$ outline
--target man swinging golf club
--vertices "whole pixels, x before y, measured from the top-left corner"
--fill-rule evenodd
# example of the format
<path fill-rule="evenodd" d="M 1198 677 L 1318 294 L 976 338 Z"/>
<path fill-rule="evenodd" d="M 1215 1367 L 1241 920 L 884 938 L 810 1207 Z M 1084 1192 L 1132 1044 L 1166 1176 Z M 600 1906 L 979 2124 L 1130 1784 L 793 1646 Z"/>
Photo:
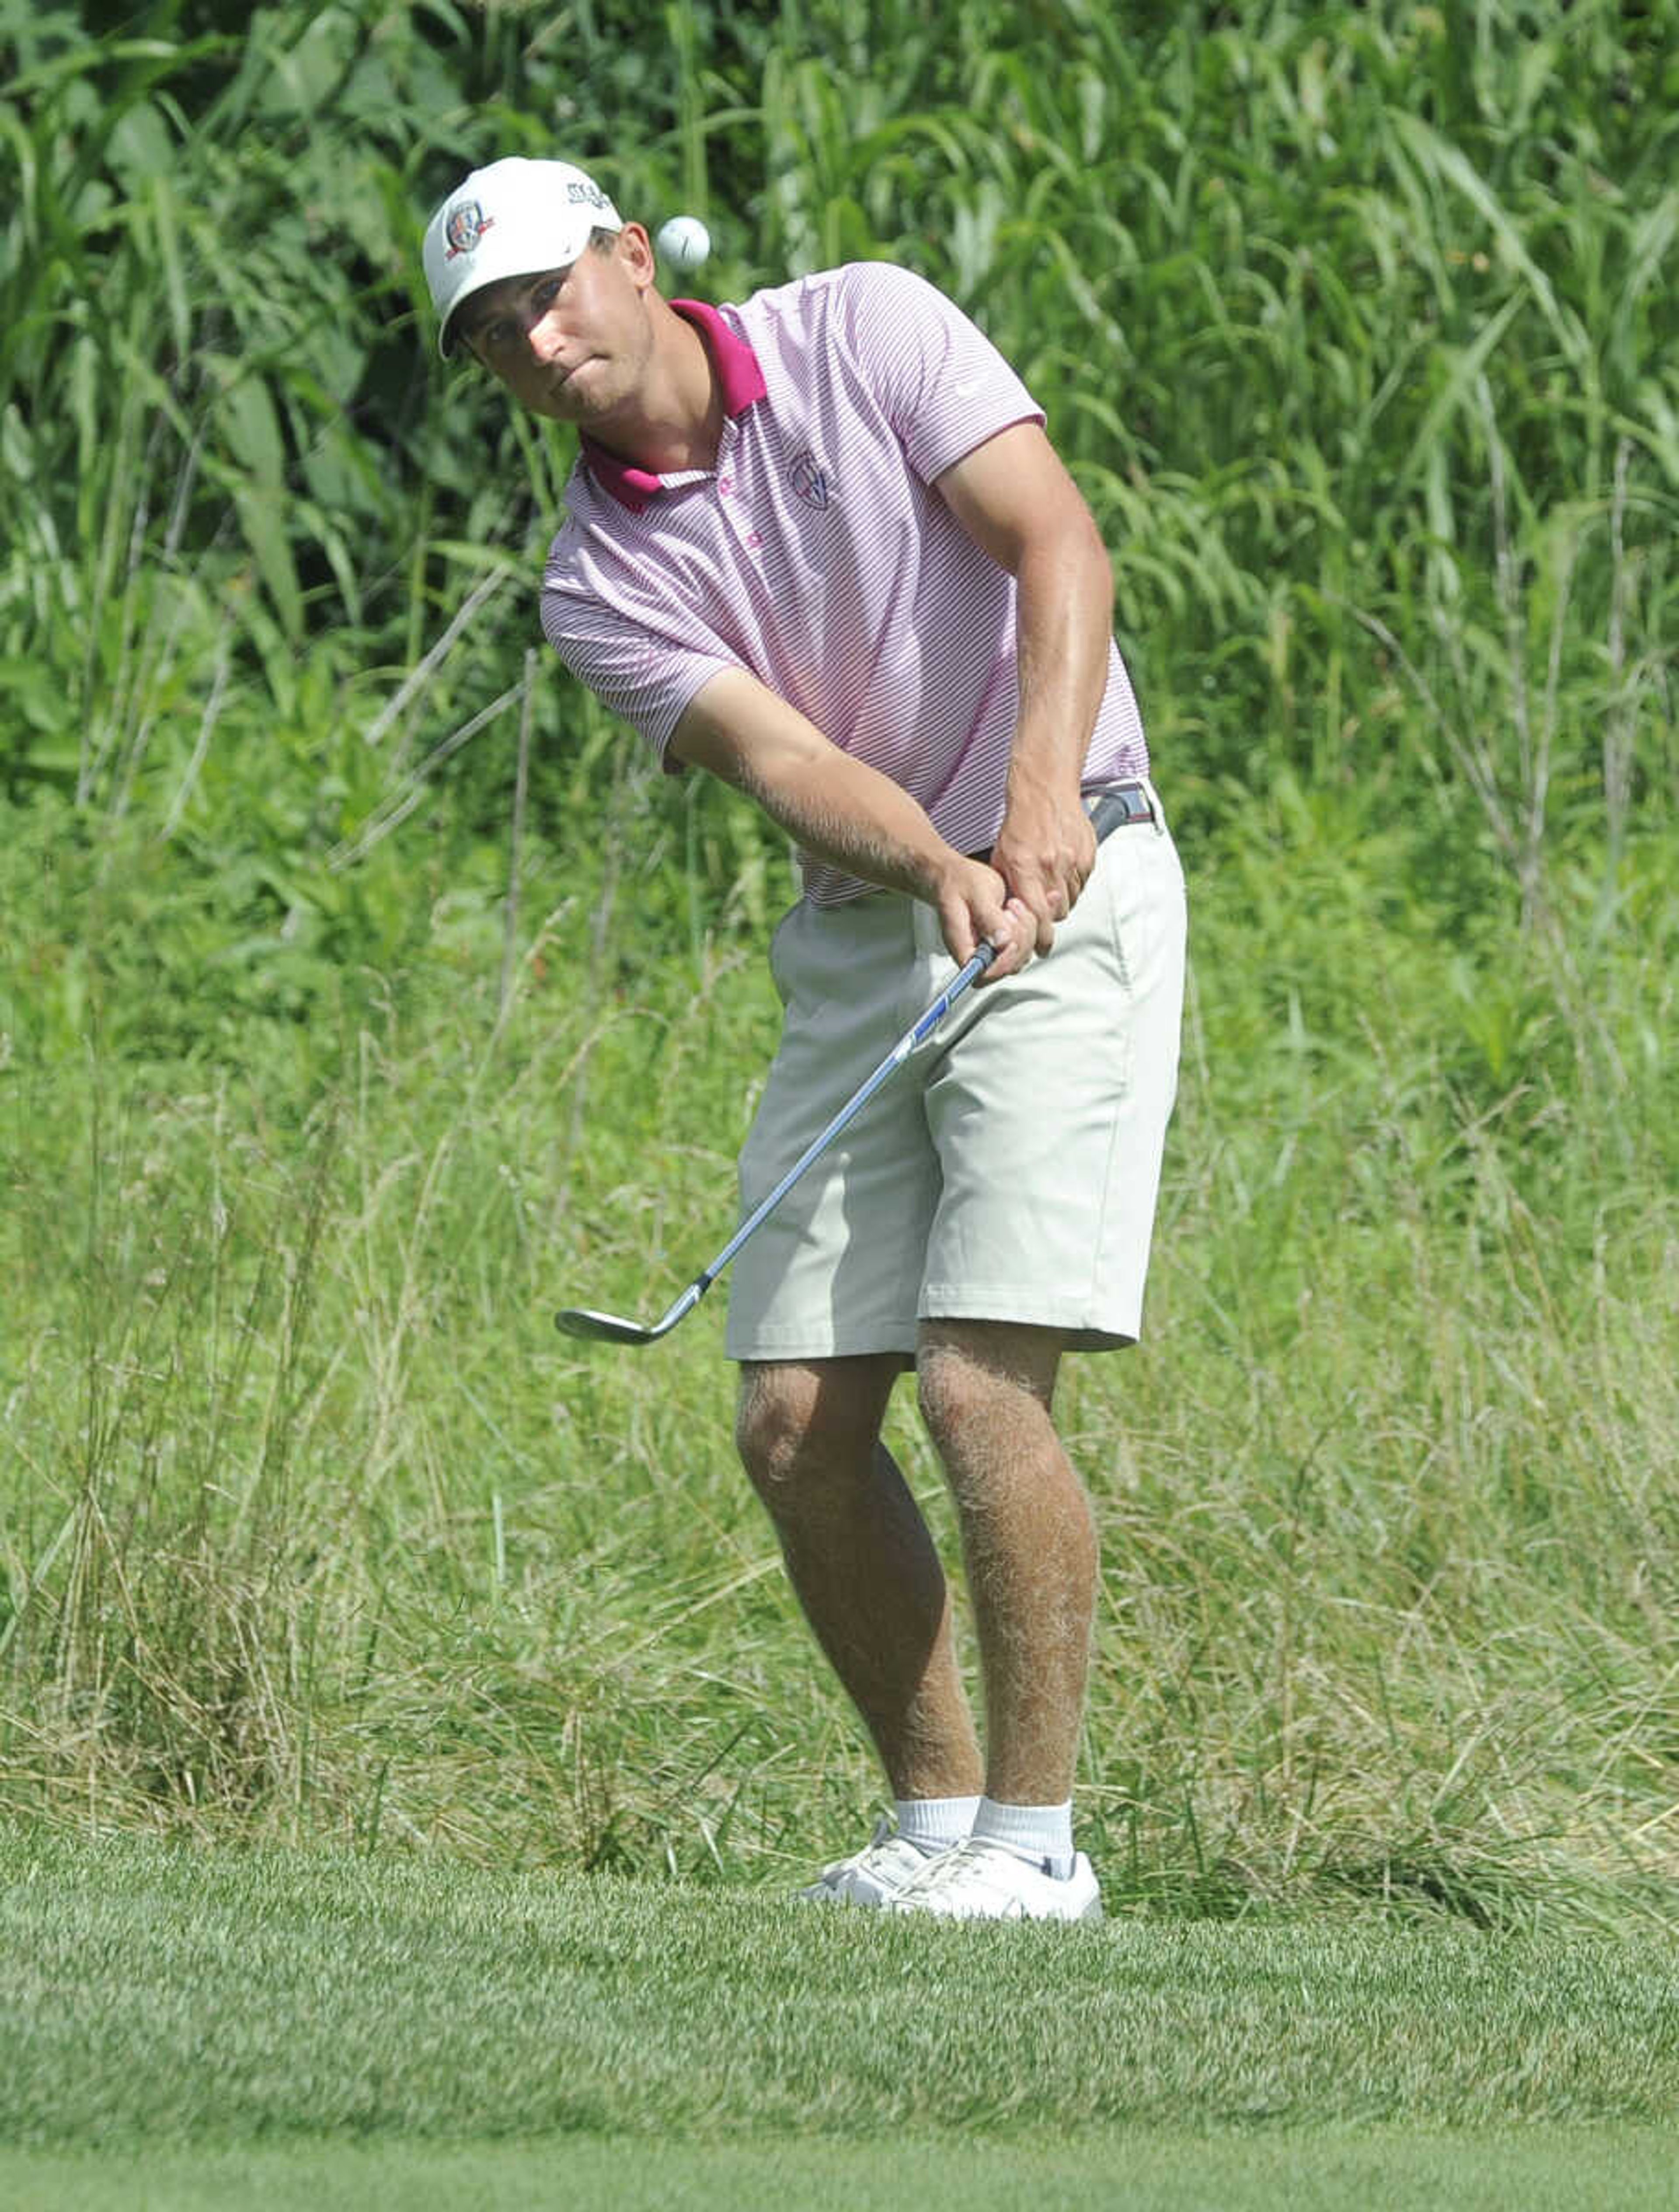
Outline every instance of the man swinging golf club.
<path fill-rule="evenodd" d="M 742 1246 L 731 1276 L 726 1347 L 742 1370 L 736 1439 L 814 1632 L 870 1730 L 895 1799 L 895 1819 L 800 1893 L 809 1898 L 958 1918 L 1096 1918 L 1099 1885 L 1071 1834 L 1071 1786 L 1087 1680 L 1098 1561 L 1091 1508 L 1052 1419 L 1061 1356 L 1135 1340 L 1177 1060 L 1185 938 L 1183 885 L 1126 672 L 1111 635 L 1112 574 L 1092 517 L 1046 437 L 1042 411 L 980 331 L 930 284 L 887 264 L 842 266 L 720 307 L 662 296 L 648 233 L 568 164 L 506 159 L 469 175 L 435 212 L 424 255 L 444 352 L 471 355 L 525 408 L 579 429 L 582 447 L 542 581 L 542 625 L 565 664 L 643 735 L 669 771 L 708 770 L 755 799 L 797 842 L 803 890 L 770 947 L 785 1029 L 739 1165 L 743 1212 L 761 1201 L 921 1006 L 984 941 L 997 948 L 981 978 Z M 953 1656 L 949 1599 L 934 1543 L 879 1431 L 894 1381 L 909 1366 L 955 1504 L 984 1675 L 984 1753 Z"/>

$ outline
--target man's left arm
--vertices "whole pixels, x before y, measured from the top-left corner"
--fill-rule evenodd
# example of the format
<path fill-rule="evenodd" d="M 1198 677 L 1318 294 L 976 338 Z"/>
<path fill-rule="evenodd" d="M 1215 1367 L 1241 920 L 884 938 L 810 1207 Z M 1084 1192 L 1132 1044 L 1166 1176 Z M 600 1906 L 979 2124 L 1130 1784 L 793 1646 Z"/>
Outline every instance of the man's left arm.
<path fill-rule="evenodd" d="M 1112 629 L 1112 581 L 1108 556 L 1088 508 L 1040 426 L 1021 422 L 992 437 L 937 477 L 935 485 L 971 538 L 1016 578 L 1020 705 L 1010 757 L 1004 819 L 991 857 L 1010 894 L 1021 899 L 1036 920 L 1038 951 L 1050 951 L 1055 922 L 1070 912 L 1095 861 L 1096 839 L 1081 801 L 1081 775 L 1107 679 Z"/>

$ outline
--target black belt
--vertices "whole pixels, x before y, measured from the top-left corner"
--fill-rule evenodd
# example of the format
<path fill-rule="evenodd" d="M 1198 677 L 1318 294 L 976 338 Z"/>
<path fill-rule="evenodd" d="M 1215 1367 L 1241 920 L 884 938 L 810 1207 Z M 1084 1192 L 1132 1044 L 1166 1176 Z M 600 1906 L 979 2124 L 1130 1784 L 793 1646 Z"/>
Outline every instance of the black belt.
<path fill-rule="evenodd" d="M 1108 786 L 1085 795 L 1084 804 L 1100 839 L 1111 830 L 1131 823 L 1148 822 L 1161 827 L 1161 817 L 1150 787 L 1141 781 L 1128 781 Z M 990 861 L 990 850 L 968 854 L 970 859 Z"/>
<path fill-rule="evenodd" d="M 1107 787 L 1086 797 L 1086 808 L 1100 837 L 1109 830 L 1133 822 L 1160 823 L 1160 812 L 1149 787 L 1140 781 L 1130 781 Z"/>

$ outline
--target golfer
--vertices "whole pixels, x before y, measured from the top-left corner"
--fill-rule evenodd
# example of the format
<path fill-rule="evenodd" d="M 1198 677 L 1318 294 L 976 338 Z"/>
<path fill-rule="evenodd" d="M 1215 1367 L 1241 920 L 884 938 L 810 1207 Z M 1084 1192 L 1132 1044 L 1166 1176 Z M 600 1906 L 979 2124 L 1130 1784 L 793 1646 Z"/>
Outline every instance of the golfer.
<path fill-rule="evenodd" d="M 1098 1572 L 1093 1512 L 1052 1420 L 1061 1358 L 1135 1340 L 1178 1055 L 1185 936 L 1184 891 L 1127 674 L 1111 635 L 1112 573 L 1093 519 L 1045 434 L 1043 412 L 979 331 L 930 284 L 891 264 L 846 265 L 719 307 L 661 295 L 649 234 L 571 165 L 509 158 L 470 174 L 434 214 L 424 253 L 444 353 L 470 355 L 523 406 L 582 434 L 541 593 L 543 629 L 565 664 L 643 736 L 667 771 L 705 770 L 745 793 L 795 841 L 803 890 L 769 951 L 785 1032 L 739 1165 L 743 1207 L 762 1197 L 952 971 L 986 939 L 997 950 L 981 981 L 743 1249 L 732 1275 L 726 1344 L 741 1372 L 736 1440 L 814 1632 L 871 1734 L 896 1814 L 800 1893 L 811 1899 L 956 1917 L 1096 1918 L 1100 1892 L 1070 1817 Z M 984 1679 L 984 1749 L 954 1659 L 948 1589 L 929 1530 L 879 1432 L 894 1381 L 907 1366 L 955 1498 Z"/>

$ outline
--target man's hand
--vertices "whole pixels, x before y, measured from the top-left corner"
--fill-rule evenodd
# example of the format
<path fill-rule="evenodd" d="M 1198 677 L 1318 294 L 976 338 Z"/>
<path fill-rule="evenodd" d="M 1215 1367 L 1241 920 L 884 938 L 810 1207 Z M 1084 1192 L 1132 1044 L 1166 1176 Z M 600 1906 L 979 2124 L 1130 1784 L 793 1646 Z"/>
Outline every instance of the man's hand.
<path fill-rule="evenodd" d="M 1032 939 L 1028 949 L 1046 955 L 1052 948 L 1055 924 L 1070 915 L 1095 864 L 1097 844 L 1094 830 L 1076 793 L 1017 794 L 1011 789 L 1005 817 L 991 855 L 992 866 L 1003 882 L 1010 905 L 1023 916 Z"/>
<path fill-rule="evenodd" d="M 977 980 L 980 986 L 1018 971 L 1032 957 L 1034 935 L 1033 916 L 1021 902 L 1009 896 L 1004 880 L 995 867 L 952 852 L 937 884 L 934 902 L 938 913 L 947 949 L 959 963 L 965 964 L 984 939 L 996 948 L 996 957 Z"/>

